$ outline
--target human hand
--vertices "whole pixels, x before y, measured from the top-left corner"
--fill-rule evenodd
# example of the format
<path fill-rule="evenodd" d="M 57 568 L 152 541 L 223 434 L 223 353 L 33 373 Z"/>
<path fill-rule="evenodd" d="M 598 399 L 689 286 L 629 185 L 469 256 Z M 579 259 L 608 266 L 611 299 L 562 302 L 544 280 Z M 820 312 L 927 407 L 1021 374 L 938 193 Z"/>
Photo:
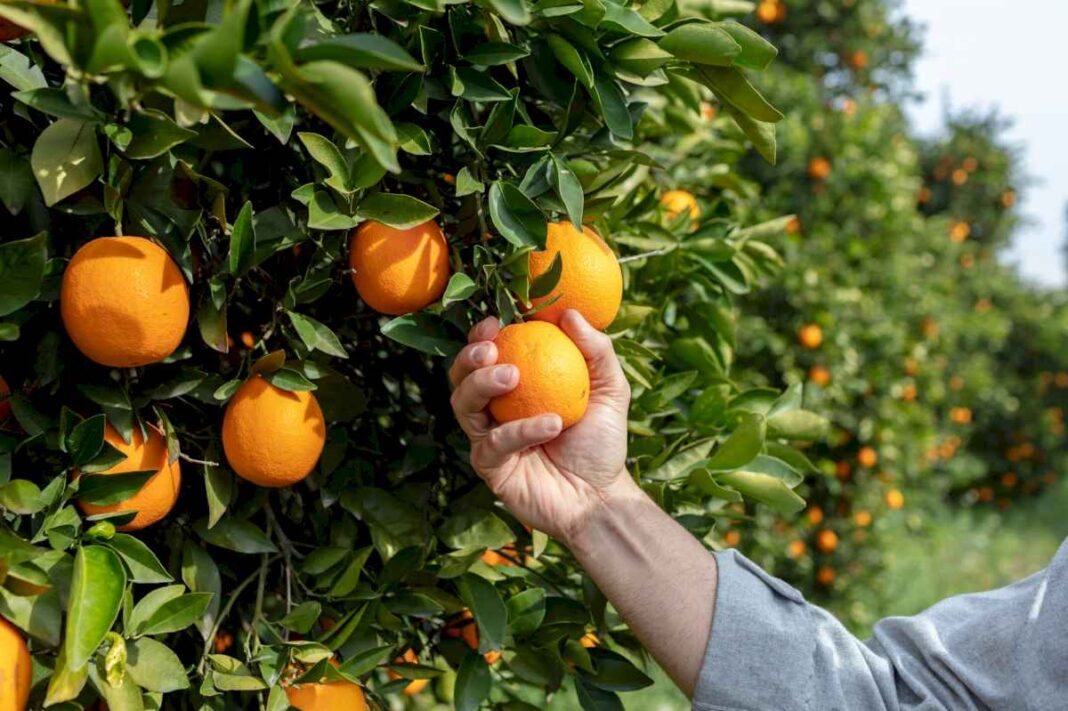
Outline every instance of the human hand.
<path fill-rule="evenodd" d="M 498 319 L 486 318 L 469 332 L 469 344 L 458 354 L 448 374 L 455 389 L 451 402 L 455 415 L 471 441 L 471 459 L 474 469 L 507 507 L 527 525 L 543 531 L 568 544 L 599 507 L 612 498 L 634 492 L 638 488 L 625 470 L 627 423 L 630 389 L 608 336 L 592 328 L 576 310 L 564 312 L 559 325 L 581 350 L 589 369 L 591 390 L 588 408 L 580 421 L 563 432 L 560 415 L 550 413 L 497 425 L 487 410 L 489 400 L 512 390 L 519 384 L 519 370 L 513 365 L 497 365 L 498 352 L 493 340 L 501 329 Z"/>

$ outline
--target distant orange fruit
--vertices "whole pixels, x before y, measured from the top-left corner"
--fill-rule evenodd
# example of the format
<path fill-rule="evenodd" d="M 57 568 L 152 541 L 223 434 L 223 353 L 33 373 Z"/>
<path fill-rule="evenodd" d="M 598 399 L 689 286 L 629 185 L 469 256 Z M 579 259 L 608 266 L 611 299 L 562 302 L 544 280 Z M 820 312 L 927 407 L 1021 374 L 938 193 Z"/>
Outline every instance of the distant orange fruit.
<path fill-rule="evenodd" d="M 963 185 L 968 179 L 969 175 L 967 171 L 961 168 L 958 168 L 953 171 L 951 175 L 951 181 L 956 185 Z"/>
<path fill-rule="evenodd" d="M 810 368 L 808 375 L 808 379 L 812 382 L 821 387 L 825 387 L 831 382 L 832 378 L 830 371 L 822 365 L 815 365 Z"/>
<path fill-rule="evenodd" d="M 324 416 L 315 396 L 310 391 L 287 391 L 272 384 L 260 375 L 253 375 L 233 395 L 224 414 L 222 437 L 226 457 L 235 473 L 247 480 L 264 487 L 282 487 L 294 484 L 308 476 L 317 464 L 325 443 L 326 429 Z"/>
<path fill-rule="evenodd" d="M 1013 488 L 1019 483 L 1019 476 L 1014 472 L 1007 472 L 1002 475 L 1000 480 L 1003 487 L 1009 489 Z"/>
<path fill-rule="evenodd" d="M 955 243 L 961 243 L 968 239 L 971 233 L 971 228 L 968 222 L 962 221 L 956 221 L 950 225 L 950 233 L 951 241 Z"/>
<path fill-rule="evenodd" d="M 243 345 L 247 348 L 252 348 L 255 346 L 256 340 L 253 334 L 249 331 L 245 331 L 240 334 L 240 339 Z"/>
<path fill-rule="evenodd" d="M 451 186 L 455 184 L 456 180 L 454 175 L 450 173 L 446 173 L 441 177 L 444 183 Z"/>
<path fill-rule="evenodd" d="M 810 349 L 814 349 L 819 348 L 822 343 L 823 339 L 822 329 L 816 324 L 809 324 L 802 327 L 798 333 L 798 340 L 803 347 Z"/>
<path fill-rule="evenodd" d="M 955 375 L 950 378 L 949 385 L 951 390 L 958 391 L 964 387 L 965 383 L 964 378 L 958 375 Z"/>
<path fill-rule="evenodd" d="M 836 576 L 836 571 L 831 566 L 821 566 L 817 572 L 817 582 L 821 585 L 827 587 L 831 586 L 835 582 Z"/>
<path fill-rule="evenodd" d="M 796 559 L 804 555 L 807 549 L 805 542 L 799 539 L 795 539 L 788 545 L 787 551 L 788 557 Z"/>
<path fill-rule="evenodd" d="M 1006 209 L 1010 208 L 1016 203 L 1016 195 L 1014 191 L 1011 190 L 1007 190 L 1001 194 L 1000 201 L 1001 205 Z"/>
<path fill-rule="evenodd" d="M 701 111 L 701 116 L 703 119 L 711 121 L 716 117 L 716 110 L 714 106 L 706 102 L 702 102 L 700 107 Z"/>
<path fill-rule="evenodd" d="M 498 365 L 511 364 L 519 369 L 519 384 L 513 391 L 491 399 L 489 406 L 490 412 L 497 421 L 502 423 L 543 414 L 555 413 L 561 417 L 565 429 L 581 419 L 587 408 L 590 391 L 589 371 L 582 353 L 570 338 L 555 325 L 542 321 L 530 321 L 509 325 L 500 331 L 494 341 L 498 350 Z"/>
<path fill-rule="evenodd" d="M 562 259 L 562 269 L 559 280 L 551 292 L 544 296 L 530 299 L 533 306 L 548 305 L 529 314 L 531 319 L 558 324 L 565 310 L 576 309 L 595 329 L 604 330 L 614 319 L 622 302 L 623 282 L 622 271 L 615 253 L 592 228 L 585 226 L 580 230 L 567 221 L 549 223 L 545 250 L 530 252 L 529 257 L 529 277 L 532 281 L 550 270 L 558 253 Z"/>
<path fill-rule="evenodd" d="M 785 226 L 785 232 L 790 235 L 795 235 L 800 233 L 802 227 L 800 219 L 794 215 L 787 222 Z"/>
<path fill-rule="evenodd" d="M 930 188 L 926 186 L 922 186 L 917 196 L 917 202 L 921 204 L 926 204 L 931 200 L 932 196 L 932 192 Z"/>
<path fill-rule="evenodd" d="M 919 370 L 919 363 L 913 358 L 906 358 L 904 366 L 904 371 L 907 375 L 912 376 L 916 375 Z"/>
<path fill-rule="evenodd" d="M 959 261 L 961 265 L 964 269 L 969 269 L 973 267 L 975 262 L 973 255 L 965 253 L 961 255 Z"/>
<path fill-rule="evenodd" d="M 667 191 L 660 197 L 660 204 L 665 208 L 668 218 L 673 220 L 684 213 L 688 213 L 691 220 L 695 220 L 700 216 L 701 212 L 696 199 L 694 195 L 688 191 L 675 189 Z"/>
<path fill-rule="evenodd" d="M 20 631 L 5 619 L 0 618 L 0 707 L 5 711 L 21 711 L 27 707 L 32 681 L 32 660 L 25 639 Z"/>
<path fill-rule="evenodd" d="M 974 173 L 978 168 L 979 164 L 977 158 L 970 156 L 965 158 L 962 164 L 963 169 L 970 173 Z"/>
<path fill-rule="evenodd" d="M 877 465 L 878 457 L 876 450 L 871 447 L 863 447 L 858 451 L 857 460 L 860 465 L 867 468 L 871 468 Z"/>
<path fill-rule="evenodd" d="M 845 99 L 842 104 L 841 109 L 843 113 L 847 116 L 851 117 L 856 113 L 857 107 L 857 102 L 852 99 Z"/>
<path fill-rule="evenodd" d="M 815 541 L 815 547 L 820 551 L 824 553 L 831 553 L 836 550 L 838 543 L 838 537 L 836 533 L 829 529 L 823 529 L 817 533 Z"/>
<path fill-rule="evenodd" d="M 854 515 L 854 522 L 861 527 L 868 527 L 872 522 L 872 517 L 871 513 L 865 510 L 859 510 Z"/>
<path fill-rule="evenodd" d="M 829 161 L 823 157 L 815 157 L 809 161 L 807 170 L 809 178 L 814 181 L 822 181 L 828 178 L 831 173 L 832 167 Z"/>
<path fill-rule="evenodd" d="M 413 679 L 403 688 L 403 693 L 410 696 L 418 693 L 424 689 L 429 683 L 430 679 L 424 678 L 422 679 Z M 418 664 L 419 660 L 414 650 L 408 648 L 401 657 L 394 659 L 393 664 Z M 387 677 L 391 680 L 397 680 L 403 678 L 401 675 L 391 669 L 387 673 Z"/>
<path fill-rule="evenodd" d="M 992 302 L 987 298 L 980 298 L 975 305 L 975 311 L 978 313 L 985 313 L 989 311 L 992 307 Z"/>
<path fill-rule="evenodd" d="M 462 639 L 470 649 L 477 652 L 480 645 L 480 639 L 476 621 L 470 609 L 465 609 L 444 627 L 443 633 L 446 637 Z M 501 651 L 492 650 L 482 654 L 488 664 L 493 665 L 501 658 Z"/>
<path fill-rule="evenodd" d="M 234 641 L 233 636 L 231 633 L 223 631 L 218 631 L 213 640 L 213 647 L 216 653 L 222 654 L 228 651 L 232 646 Z"/>
<path fill-rule="evenodd" d="M 766 24 L 776 23 L 779 14 L 778 3 L 774 0 L 762 0 L 758 6 L 756 13 L 758 20 Z"/>
<path fill-rule="evenodd" d="M 861 50 L 856 50 L 850 54 L 848 60 L 851 67 L 857 70 L 865 69 L 868 65 L 869 61 L 867 53 Z"/>
<path fill-rule="evenodd" d="M 137 367 L 160 361 L 171 355 L 183 339 L 189 317 L 188 287 L 182 273 L 166 251 L 150 240 L 140 237 L 102 237 L 90 241 L 77 251 L 64 271 L 60 296 L 60 310 L 66 331 L 79 350 L 97 363 L 114 367 Z"/>
<path fill-rule="evenodd" d="M 915 385 L 911 384 L 907 384 L 902 388 L 901 395 L 901 399 L 905 402 L 911 402 L 915 400 L 918 394 L 918 391 Z"/>
<path fill-rule="evenodd" d="M 849 462 L 842 460 L 835 462 L 835 475 L 839 480 L 844 481 L 848 480 L 852 473 L 852 468 Z"/>
<path fill-rule="evenodd" d="M 736 547 L 741 541 L 741 535 L 739 531 L 733 529 L 726 532 L 724 539 L 725 544 L 730 547 Z"/>
<path fill-rule="evenodd" d="M 374 310 L 384 314 L 401 315 L 420 310 L 437 300 L 444 292 L 450 273 L 448 244 L 439 226 L 433 219 L 419 225 L 406 229 L 397 229 L 376 221 L 366 221 L 353 231 L 349 245 L 349 259 L 353 282 L 361 298 Z"/>
<path fill-rule="evenodd" d="M 137 531 L 159 521 L 170 512 L 177 500 L 181 480 L 179 464 L 177 460 L 170 463 L 166 441 L 156 428 L 147 426 L 148 438 L 144 438 L 139 427 L 135 425 L 129 443 L 125 442 L 117 430 L 107 423 L 103 440 L 126 455 L 126 459 L 111 468 L 93 476 L 148 471 L 157 472 L 144 483 L 139 491 L 129 498 L 115 504 L 101 505 L 78 501 L 79 507 L 88 515 L 136 511 L 136 516 L 128 523 L 115 528 L 121 531 Z"/>
<path fill-rule="evenodd" d="M 898 510 L 904 507 L 905 500 L 903 495 L 898 489 L 889 489 L 885 495 L 885 501 L 888 507 L 893 510 Z"/>
<path fill-rule="evenodd" d="M 819 525 L 824 519 L 824 512 L 819 506 L 812 506 L 807 512 L 807 518 L 812 525 Z"/>
<path fill-rule="evenodd" d="M 932 317 L 925 317 L 921 324 L 921 331 L 925 337 L 932 338 L 937 336 L 939 332 L 939 325 Z"/>
<path fill-rule="evenodd" d="M 972 420 L 972 411 L 966 407 L 953 407 L 950 412 L 950 417 L 953 422 L 959 424 L 969 424 Z"/>
<path fill-rule="evenodd" d="M 600 641 L 597 635 L 591 631 L 587 631 L 579 640 L 579 644 L 586 649 L 594 648 L 600 645 Z"/>

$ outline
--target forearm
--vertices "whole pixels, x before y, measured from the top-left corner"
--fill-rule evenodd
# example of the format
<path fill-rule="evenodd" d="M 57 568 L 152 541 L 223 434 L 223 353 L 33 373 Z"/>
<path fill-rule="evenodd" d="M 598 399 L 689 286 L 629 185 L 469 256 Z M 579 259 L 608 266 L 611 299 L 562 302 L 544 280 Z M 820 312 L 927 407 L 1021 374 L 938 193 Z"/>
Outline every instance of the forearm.
<path fill-rule="evenodd" d="M 606 495 L 605 501 L 567 542 L 574 555 L 659 664 L 689 697 L 693 694 L 711 630 L 715 603 L 717 574 L 715 559 L 699 541 L 663 511 L 627 476 Z"/>

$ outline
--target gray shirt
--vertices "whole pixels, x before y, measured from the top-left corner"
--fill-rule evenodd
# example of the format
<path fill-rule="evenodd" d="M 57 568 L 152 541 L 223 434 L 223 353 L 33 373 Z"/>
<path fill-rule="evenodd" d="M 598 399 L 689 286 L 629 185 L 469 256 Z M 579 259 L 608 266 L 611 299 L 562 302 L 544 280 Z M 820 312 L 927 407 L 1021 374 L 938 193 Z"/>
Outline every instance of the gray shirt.
<path fill-rule="evenodd" d="M 1048 569 L 999 590 L 950 598 L 913 617 L 890 617 L 876 624 L 872 638 L 862 642 L 850 634 L 830 613 L 807 603 L 797 589 L 769 575 L 735 550 L 718 553 L 718 588 L 712 632 L 692 705 L 696 711 L 871 710 L 949 710 L 1068 711 L 1068 541 L 1064 542 Z"/>

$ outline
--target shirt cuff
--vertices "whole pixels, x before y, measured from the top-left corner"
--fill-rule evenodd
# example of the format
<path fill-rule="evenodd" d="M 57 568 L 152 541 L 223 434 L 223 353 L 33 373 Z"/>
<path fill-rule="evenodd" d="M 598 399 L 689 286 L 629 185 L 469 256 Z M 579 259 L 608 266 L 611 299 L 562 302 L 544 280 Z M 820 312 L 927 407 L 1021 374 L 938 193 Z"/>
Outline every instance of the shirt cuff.
<path fill-rule="evenodd" d="M 769 575 L 737 551 L 727 550 L 715 554 L 718 569 L 715 609 L 711 632 L 693 700 L 693 708 L 699 711 L 759 711 L 809 707 L 816 641 L 808 606 L 800 592 L 783 581 Z"/>

